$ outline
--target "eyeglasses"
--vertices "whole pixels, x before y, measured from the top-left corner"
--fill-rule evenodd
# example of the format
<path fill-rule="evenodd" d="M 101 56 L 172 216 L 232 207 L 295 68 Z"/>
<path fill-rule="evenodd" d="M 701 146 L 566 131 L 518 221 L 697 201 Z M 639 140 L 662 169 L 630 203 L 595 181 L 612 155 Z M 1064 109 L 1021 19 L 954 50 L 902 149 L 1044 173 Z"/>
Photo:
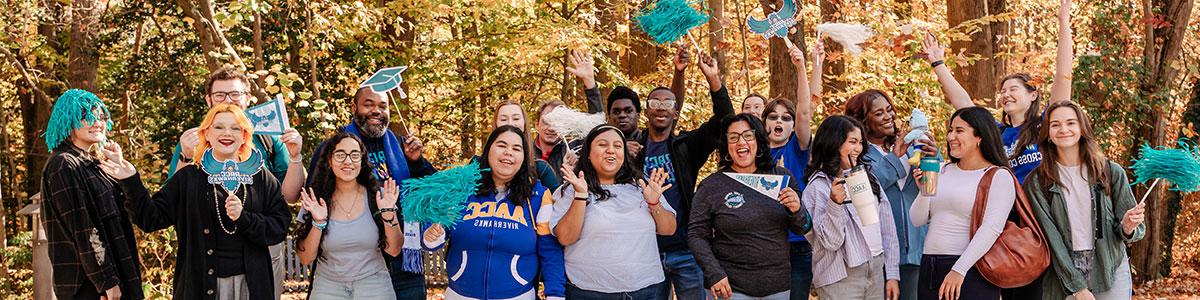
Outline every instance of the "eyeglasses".
<path fill-rule="evenodd" d="M 355 150 L 357 151 L 352 151 L 348 153 L 344 151 L 335 151 L 333 155 L 333 161 L 341 163 L 346 163 L 348 158 L 350 163 L 355 163 L 360 162 L 362 158 L 362 152 Z"/>
<path fill-rule="evenodd" d="M 771 114 L 773 115 L 768 115 L 766 119 L 769 121 L 776 121 L 789 122 L 793 121 L 793 117 L 788 115 L 783 115 Z"/>
<path fill-rule="evenodd" d="M 213 100 L 222 101 L 226 99 L 236 100 L 240 100 L 245 98 L 248 94 L 246 92 L 236 91 L 230 92 L 216 92 L 210 93 L 210 96 Z"/>
<path fill-rule="evenodd" d="M 676 102 L 675 100 L 663 100 L 651 99 L 647 101 L 647 104 L 650 109 L 674 109 Z"/>
<path fill-rule="evenodd" d="M 727 133 L 727 142 L 730 144 L 735 144 L 740 142 L 744 140 L 748 142 L 756 142 L 755 134 L 753 129 L 749 129 L 740 133 Z"/>

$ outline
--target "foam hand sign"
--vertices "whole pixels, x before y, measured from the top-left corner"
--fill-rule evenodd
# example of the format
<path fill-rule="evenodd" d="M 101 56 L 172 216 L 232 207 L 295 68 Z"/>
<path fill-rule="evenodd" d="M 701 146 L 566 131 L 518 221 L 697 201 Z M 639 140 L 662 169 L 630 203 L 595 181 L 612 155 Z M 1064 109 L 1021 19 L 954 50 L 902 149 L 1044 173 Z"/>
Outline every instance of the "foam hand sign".
<path fill-rule="evenodd" d="M 403 79 L 401 73 L 407 70 L 408 66 L 399 66 L 380 69 L 366 80 L 360 84 L 360 87 L 370 87 L 373 92 L 380 93 L 385 93 L 395 89 L 398 93 L 400 98 L 406 98 L 406 93 L 399 87 Z"/>
<path fill-rule="evenodd" d="M 255 134 L 282 135 L 285 130 L 289 128 L 288 116 L 282 97 L 278 95 L 275 99 L 246 109 L 246 115 L 253 125 Z"/>
<path fill-rule="evenodd" d="M 249 185 L 253 184 L 253 176 L 261 170 L 264 164 L 264 161 L 260 152 L 253 150 L 251 155 L 246 161 L 238 162 L 233 160 L 219 161 L 212 155 L 212 148 L 206 150 L 201 161 L 202 170 L 209 175 L 208 179 L 208 183 L 221 185 L 228 193 L 233 194 L 241 184 Z"/>

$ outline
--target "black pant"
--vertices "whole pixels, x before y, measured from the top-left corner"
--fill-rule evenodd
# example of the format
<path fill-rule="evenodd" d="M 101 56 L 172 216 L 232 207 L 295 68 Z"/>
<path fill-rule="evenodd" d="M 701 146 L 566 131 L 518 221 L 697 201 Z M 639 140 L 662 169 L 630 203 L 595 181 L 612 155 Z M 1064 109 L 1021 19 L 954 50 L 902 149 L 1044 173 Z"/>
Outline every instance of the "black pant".
<path fill-rule="evenodd" d="M 918 283 L 918 299 L 925 300 L 937 300 L 939 290 L 946 276 L 951 270 L 954 264 L 960 256 L 952 255 L 923 255 L 922 258 Z M 973 266 L 964 277 L 964 280 L 960 288 L 960 299 L 1000 299 L 1000 289 L 982 277 Z M 1008 299 L 1025 299 L 1023 298 L 1004 298 Z"/>
<path fill-rule="evenodd" d="M 1021 287 L 1006 289 L 1002 289 L 1001 294 L 1003 299 L 1042 300 L 1042 282 L 1040 277 L 1031 283 Z"/>

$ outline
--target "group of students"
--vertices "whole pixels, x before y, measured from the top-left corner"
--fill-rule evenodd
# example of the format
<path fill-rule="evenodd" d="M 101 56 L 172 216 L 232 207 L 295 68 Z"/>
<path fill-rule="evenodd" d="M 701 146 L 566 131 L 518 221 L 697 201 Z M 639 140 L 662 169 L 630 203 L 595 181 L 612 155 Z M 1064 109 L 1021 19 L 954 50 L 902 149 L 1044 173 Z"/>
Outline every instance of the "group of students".
<path fill-rule="evenodd" d="M 675 128 L 685 98 L 684 79 L 691 58 L 681 47 L 673 59 L 674 77 L 671 87 L 657 87 L 642 98 L 629 87 L 616 86 L 602 103 L 590 53 L 572 51 L 568 70 L 583 83 L 589 113 L 605 112 L 607 123 L 594 128 L 576 145 L 566 143 L 542 117 L 565 103 L 551 100 L 536 108 L 536 137 L 530 133 L 530 119 L 520 103 L 505 101 L 496 106 L 492 130 L 476 160 L 482 171 L 477 193 L 469 197 L 455 227 L 405 221 L 399 209 L 401 182 L 438 172 L 423 156 L 420 140 L 391 132 L 388 95 L 361 88 L 355 93 L 350 122 L 316 148 L 307 168 L 303 164 L 301 136 L 292 128 L 278 136 L 256 135 L 243 110 L 249 105 L 246 76 L 227 68 L 213 73 L 204 87 L 208 111 L 200 125 L 181 135 L 165 182 L 156 193 L 145 189 L 137 169 L 124 158 L 120 146 L 106 139 L 111 122 L 103 101 L 87 91 L 69 90 L 56 101 L 45 139 L 52 153 L 43 173 L 43 206 L 57 297 L 76 299 L 142 299 L 140 265 L 132 227 L 148 232 L 174 227 L 177 244 L 173 299 L 277 299 L 281 292 L 283 243 L 294 214 L 286 204 L 300 202 L 294 249 L 303 264 L 314 264 L 310 299 L 425 299 L 420 252 L 445 248 L 446 299 L 807 299 L 813 290 L 821 299 L 1000 299 L 1129 299 L 1133 290 L 1125 247 L 1144 236 L 1143 206 L 1135 203 L 1123 168 L 1103 157 L 1086 114 L 1070 98 L 1071 41 L 1068 0 L 1061 9 L 1055 79 L 1046 108 L 1028 75 L 1011 75 L 1000 82 L 1000 122 L 985 108 L 977 107 L 943 62 L 944 48 L 930 35 L 925 40 L 926 55 L 948 101 L 956 110 L 949 119 L 944 152 L 931 134 L 906 143 L 887 92 L 872 89 L 849 98 L 842 115 L 829 115 L 812 131 L 813 102 L 820 93 L 824 49 L 819 41 L 808 60 L 799 48 L 789 53 L 797 74 L 797 101 L 747 96 L 738 115 L 712 57 L 701 54 L 699 62 L 712 101 L 712 115 L 692 131 Z M 996 242 L 1020 193 L 1027 197 L 1049 244 L 1051 265 L 1037 281 L 1025 287 L 1003 290 L 982 277 L 974 265 Z M 262 170 L 230 192 L 210 180 L 200 161 L 209 156 L 218 161 L 248 161 L 257 154 L 266 160 Z M 846 189 L 847 172 L 865 167 L 879 216 L 859 216 Z M 789 179 L 776 197 L 738 182 L 734 174 L 782 175 Z M 947 159 L 936 178 L 926 178 L 909 164 L 910 150 Z M 980 220 L 971 220 L 977 192 L 986 192 L 989 203 Z M 702 179 L 699 172 L 715 151 L 717 172 Z M 918 181 L 936 180 L 937 193 L 921 193 Z"/>

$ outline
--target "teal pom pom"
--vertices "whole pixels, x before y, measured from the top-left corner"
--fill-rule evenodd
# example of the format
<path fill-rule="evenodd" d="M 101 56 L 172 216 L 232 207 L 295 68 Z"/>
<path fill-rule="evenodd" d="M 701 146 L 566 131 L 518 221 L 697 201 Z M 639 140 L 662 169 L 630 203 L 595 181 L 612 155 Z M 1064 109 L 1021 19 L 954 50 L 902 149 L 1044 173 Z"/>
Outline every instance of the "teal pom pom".
<path fill-rule="evenodd" d="M 1195 142 L 1185 139 L 1178 140 L 1179 149 L 1155 148 L 1148 145 L 1143 145 L 1141 151 L 1141 157 L 1135 161 L 1131 168 L 1136 178 L 1134 184 L 1144 183 L 1156 179 L 1164 179 L 1175 185 L 1171 190 L 1188 193 L 1200 190 L 1200 151 Z"/>
<path fill-rule="evenodd" d="M 482 174 L 478 162 L 472 162 L 468 164 L 444 170 L 428 176 L 404 180 L 402 191 L 403 199 L 401 204 L 405 221 L 440 224 L 447 227 L 452 227 L 461 220 L 461 212 L 465 208 L 468 197 L 476 194 Z"/>
<path fill-rule="evenodd" d="M 112 126 L 111 119 L 107 118 L 110 114 L 103 102 L 93 93 L 79 89 L 70 89 L 57 99 L 45 130 L 44 137 L 47 149 L 51 151 L 70 136 L 73 131 L 83 126 L 81 119 L 93 123 L 97 121 L 97 117 L 94 111 L 98 107 L 104 112 L 107 129 L 111 130 Z"/>
<path fill-rule="evenodd" d="M 641 29 L 645 32 L 658 44 L 668 44 L 678 40 L 693 28 L 705 24 L 709 16 L 701 13 L 692 8 L 686 0 L 660 0 L 654 5 L 653 9 L 646 11 L 635 19 Z"/>

